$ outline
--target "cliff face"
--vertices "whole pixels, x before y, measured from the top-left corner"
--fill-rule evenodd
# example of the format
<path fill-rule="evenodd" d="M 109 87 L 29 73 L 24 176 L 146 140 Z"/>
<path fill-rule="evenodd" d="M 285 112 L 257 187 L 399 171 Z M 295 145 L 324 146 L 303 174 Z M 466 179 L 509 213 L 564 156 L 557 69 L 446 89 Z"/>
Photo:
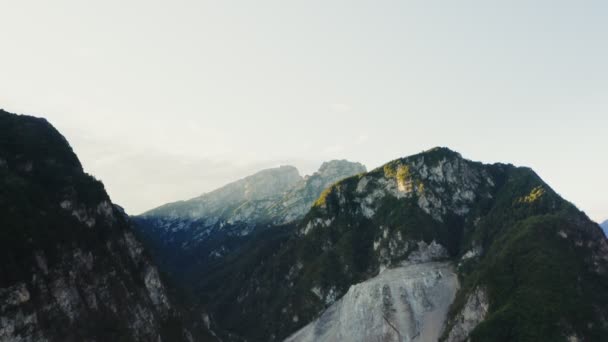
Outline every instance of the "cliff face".
<path fill-rule="evenodd" d="M 157 269 L 133 234 L 129 219 L 120 208 L 112 204 L 101 183 L 85 173 L 66 140 L 46 120 L 25 116 L 18 116 L 0 110 L 0 341 L 133 341 L 190 340 L 194 337 L 183 325 L 179 314 L 171 302 Z"/>
<path fill-rule="evenodd" d="M 344 160 L 333 160 L 322 164 L 318 171 L 307 177 L 301 181 L 273 206 L 267 210 L 267 215 L 274 224 L 285 224 L 302 218 L 310 210 L 311 206 L 325 188 L 345 178 L 365 172 L 366 168 L 362 164 L 351 162 Z"/>
<path fill-rule="evenodd" d="M 276 168 L 264 170 L 255 174 L 229 184 L 211 192 L 189 200 L 167 204 L 144 213 L 142 217 L 149 217 L 171 219 L 186 219 L 190 220 L 205 219 L 210 222 L 215 221 L 235 222 L 242 221 L 260 221 L 265 219 L 261 215 L 263 210 L 271 206 L 290 191 L 295 185 L 302 181 L 297 169 L 291 166 L 283 166 Z"/>

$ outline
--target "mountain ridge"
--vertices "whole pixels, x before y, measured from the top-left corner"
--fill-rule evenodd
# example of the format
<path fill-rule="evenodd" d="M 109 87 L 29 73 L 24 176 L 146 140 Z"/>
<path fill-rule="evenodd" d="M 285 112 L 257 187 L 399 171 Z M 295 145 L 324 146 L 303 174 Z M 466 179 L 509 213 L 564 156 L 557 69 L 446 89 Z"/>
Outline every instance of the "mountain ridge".
<path fill-rule="evenodd" d="M 190 199 L 168 203 L 146 211 L 138 216 L 143 217 L 159 217 L 199 219 L 208 216 L 223 216 L 225 213 L 218 214 L 213 212 L 226 207 L 236 207 L 235 209 L 247 204 L 246 201 L 257 201 L 270 200 L 278 203 L 271 203 L 267 209 L 272 211 L 272 207 L 289 201 L 290 196 L 294 196 L 294 192 L 303 191 L 314 182 L 317 188 L 323 188 L 346 175 L 364 172 L 365 168 L 362 164 L 350 162 L 346 160 L 332 160 L 327 162 L 323 162 L 318 171 L 304 177 L 300 176 L 298 171 L 295 167 L 288 165 L 283 165 L 276 168 L 265 169 L 243 178 L 229 183 L 216 189 Z M 269 183 L 275 184 L 278 180 L 279 186 L 269 186 Z M 294 215 L 288 215 L 283 221 L 287 220 Z M 217 206 L 213 201 L 223 202 Z M 206 208 L 210 206 L 208 202 L 212 202 L 212 209 Z M 263 190 L 254 191 L 253 187 Z M 247 216 L 246 220 L 253 220 Z M 279 215 L 275 211 L 274 215 Z"/>
<path fill-rule="evenodd" d="M 322 164 L 319 170 L 308 176 L 302 178 L 295 167 L 289 166 L 264 170 L 187 201 L 160 207 L 133 218 L 137 223 L 138 236 L 151 248 L 155 261 L 180 282 L 184 283 L 201 274 L 223 257 L 239 248 L 248 237 L 257 231 L 278 225 L 285 225 L 304 216 L 315 200 L 326 186 L 345 177 L 365 171 L 363 164 L 340 160 L 333 160 Z M 268 184 L 274 184 L 278 175 L 287 179 L 281 186 L 269 188 Z M 247 196 L 246 189 L 264 189 L 253 196 Z"/>

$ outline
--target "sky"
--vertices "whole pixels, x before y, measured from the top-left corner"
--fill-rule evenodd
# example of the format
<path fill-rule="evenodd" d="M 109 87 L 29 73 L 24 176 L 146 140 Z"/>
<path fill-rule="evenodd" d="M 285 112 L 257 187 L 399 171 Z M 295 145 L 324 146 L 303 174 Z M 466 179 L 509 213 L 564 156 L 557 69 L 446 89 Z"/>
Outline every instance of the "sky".
<path fill-rule="evenodd" d="M 193 197 L 264 168 L 291 163 L 305 175 L 315 171 L 324 160 L 345 159 L 362 162 L 371 169 L 391 160 L 438 146 L 447 146 L 470 159 L 486 162 L 506 162 L 531 167 L 558 192 L 596 220 L 608 219 L 607 135 L 608 125 L 608 1 L 485 1 L 342 1 L 338 0 L 180 1 L 67 1 L 0 0 L 0 107 L 8 111 L 45 117 L 66 136 L 88 172 L 103 181 L 112 199 L 134 215 L 167 202 Z"/>

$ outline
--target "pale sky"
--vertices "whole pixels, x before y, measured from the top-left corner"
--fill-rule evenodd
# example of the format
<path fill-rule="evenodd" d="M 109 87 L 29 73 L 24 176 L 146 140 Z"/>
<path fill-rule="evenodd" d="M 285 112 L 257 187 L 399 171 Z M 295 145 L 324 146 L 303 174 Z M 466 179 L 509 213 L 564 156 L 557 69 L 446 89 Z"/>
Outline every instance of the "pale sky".
<path fill-rule="evenodd" d="M 103 181 L 113 200 L 133 215 L 169 201 L 190 198 L 263 168 L 291 163 L 303 173 L 311 173 L 325 160 L 339 158 L 362 162 L 370 169 L 388 161 L 436 146 L 447 146 L 474 160 L 511 163 L 534 168 L 553 188 L 596 220 L 608 219 L 608 158 L 608 1 L 485 1 L 331 1 L 264 1 L 113 1 L 18 1 L 0 0 L 0 109 L 46 117 L 68 138 L 87 171 Z"/>

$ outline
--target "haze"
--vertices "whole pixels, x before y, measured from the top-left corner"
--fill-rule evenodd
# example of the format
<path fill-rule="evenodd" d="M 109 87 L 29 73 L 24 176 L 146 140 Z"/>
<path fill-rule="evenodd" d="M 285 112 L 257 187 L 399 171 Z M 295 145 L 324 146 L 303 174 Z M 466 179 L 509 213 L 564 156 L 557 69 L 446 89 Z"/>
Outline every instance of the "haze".
<path fill-rule="evenodd" d="M 447 146 L 462 153 L 466 158 L 488 162 L 507 162 L 533 167 L 553 188 L 596 220 L 608 218 L 606 139 L 608 124 L 608 5 L 603 1 L 379 1 L 57 1 L 0 1 L 0 106 L 9 111 L 47 117 L 68 139 L 88 171 L 104 182 L 112 198 L 133 215 L 167 202 L 193 197 L 263 168 L 287 164 L 295 165 L 303 174 L 312 172 L 325 160 L 337 158 L 362 162 L 370 169 L 393 159 L 438 146 Z"/>

